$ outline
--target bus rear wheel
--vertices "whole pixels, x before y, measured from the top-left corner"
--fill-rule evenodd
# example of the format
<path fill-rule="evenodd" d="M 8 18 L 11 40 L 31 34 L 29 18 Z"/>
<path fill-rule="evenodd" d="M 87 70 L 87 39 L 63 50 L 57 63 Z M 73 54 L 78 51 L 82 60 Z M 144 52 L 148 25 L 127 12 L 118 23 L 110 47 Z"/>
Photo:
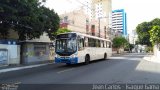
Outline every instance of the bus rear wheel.
<path fill-rule="evenodd" d="M 85 65 L 89 64 L 90 60 L 90 59 L 89 55 L 86 55 L 85 58 Z"/>
<path fill-rule="evenodd" d="M 108 59 L 107 58 L 107 54 L 105 52 L 104 56 L 104 60 Z"/>
<path fill-rule="evenodd" d="M 67 63 L 66 64 L 67 66 L 71 66 L 73 64 Z"/>

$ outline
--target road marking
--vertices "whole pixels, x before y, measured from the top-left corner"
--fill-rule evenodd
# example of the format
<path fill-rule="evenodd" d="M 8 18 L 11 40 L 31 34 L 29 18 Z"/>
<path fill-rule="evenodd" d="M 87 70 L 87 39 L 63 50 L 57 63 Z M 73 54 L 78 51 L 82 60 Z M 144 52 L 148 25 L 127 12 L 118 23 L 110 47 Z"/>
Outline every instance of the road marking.
<path fill-rule="evenodd" d="M 138 60 L 138 61 L 142 59 L 143 58 L 134 58 L 122 57 L 111 57 L 108 59 L 116 59 L 119 60 L 120 59 L 127 60 L 125 59 L 130 60 Z"/>
<path fill-rule="evenodd" d="M 74 69 L 75 68 L 72 68 L 63 70 L 57 72 L 58 74 L 70 71 Z"/>
<path fill-rule="evenodd" d="M 17 83 L 13 83 L 16 84 L 21 84 L 21 82 L 15 82 Z"/>

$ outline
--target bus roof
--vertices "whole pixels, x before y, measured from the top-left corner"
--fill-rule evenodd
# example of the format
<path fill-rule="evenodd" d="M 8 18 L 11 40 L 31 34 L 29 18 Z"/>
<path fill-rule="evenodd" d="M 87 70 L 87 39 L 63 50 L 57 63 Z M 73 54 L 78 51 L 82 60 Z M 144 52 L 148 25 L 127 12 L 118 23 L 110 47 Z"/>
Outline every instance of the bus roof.
<path fill-rule="evenodd" d="M 102 38 L 95 36 L 93 36 L 81 33 L 77 32 L 68 32 L 66 33 L 61 33 L 63 34 L 76 33 L 74 34 L 85 36 L 83 37 L 87 37 L 97 39 L 106 41 L 110 41 L 112 40 Z M 60 33 L 59 35 L 61 35 Z"/>

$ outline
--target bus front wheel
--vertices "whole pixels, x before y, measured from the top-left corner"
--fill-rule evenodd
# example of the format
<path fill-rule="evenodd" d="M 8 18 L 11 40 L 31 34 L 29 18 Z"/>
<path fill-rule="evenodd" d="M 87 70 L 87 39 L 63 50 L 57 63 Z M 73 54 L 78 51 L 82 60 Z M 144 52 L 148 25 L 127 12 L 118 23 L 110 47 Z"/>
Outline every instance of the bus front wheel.
<path fill-rule="evenodd" d="M 90 56 L 88 55 L 86 55 L 85 58 L 85 65 L 89 64 L 90 60 Z"/>

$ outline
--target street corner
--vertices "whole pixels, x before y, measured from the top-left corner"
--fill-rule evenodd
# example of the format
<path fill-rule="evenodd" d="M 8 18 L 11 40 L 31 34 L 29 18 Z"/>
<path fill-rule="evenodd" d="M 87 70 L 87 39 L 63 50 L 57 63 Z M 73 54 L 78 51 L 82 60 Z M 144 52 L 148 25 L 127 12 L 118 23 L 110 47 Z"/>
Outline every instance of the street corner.
<path fill-rule="evenodd" d="M 147 55 L 149 56 L 144 56 L 143 58 L 144 60 L 156 63 L 160 63 L 160 59 L 153 55 Z"/>

